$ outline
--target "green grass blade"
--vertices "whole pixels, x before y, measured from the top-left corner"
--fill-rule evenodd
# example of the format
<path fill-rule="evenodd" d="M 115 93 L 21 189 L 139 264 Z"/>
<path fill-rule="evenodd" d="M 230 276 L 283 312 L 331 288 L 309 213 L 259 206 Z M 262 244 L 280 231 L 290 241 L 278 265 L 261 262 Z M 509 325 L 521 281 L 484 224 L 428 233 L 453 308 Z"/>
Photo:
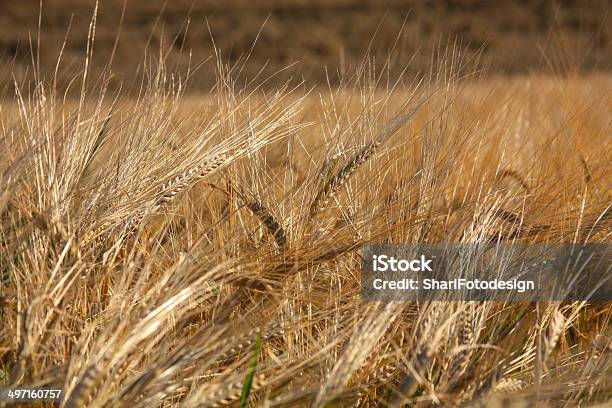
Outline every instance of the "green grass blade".
<path fill-rule="evenodd" d="M 261 345 L 261 334 L 264 330 L 260 330 L 259 334 L 253 348 L 250 360 L 249 369 L 247 374 L 245 380 L 242 391 L 240 402 L 240 408 L 247 408 L 250 395 L 252 389 L 253 381 L 255 374 L 259 352 Z"/>

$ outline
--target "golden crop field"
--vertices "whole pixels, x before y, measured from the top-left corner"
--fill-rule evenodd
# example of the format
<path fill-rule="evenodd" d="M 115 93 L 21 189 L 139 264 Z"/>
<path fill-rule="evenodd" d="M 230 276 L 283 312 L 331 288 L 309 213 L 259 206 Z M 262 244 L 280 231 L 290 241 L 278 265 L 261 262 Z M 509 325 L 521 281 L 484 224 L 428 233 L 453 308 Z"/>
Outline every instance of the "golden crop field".
<path fill-rule="evenodd" d="M 609 301 L 455 301 L 451 300 L 388 302 L 362 300 L 361 245 L 371 242 L 442 244 L 471 243 L 477 248 L 512 243 L 609 243 L 611 231 L 612 77 L 605 72 L 507 75 L 485 75 L 456 48 L 438 55 L 436 66 L 424 76 L 391 75 L 366 61 L 333 85 L 286 82 L 258 87 L 266 76 L 247 86 L 236 79 L 239 69 L 218 58 L 213 89 L 206 93 L 189 93 L 190 79 L 159 64 L 148 67 L 132 94 L 111 87 L 111 71 L 92 76 L 89 51 L 83 55 L 83 70 L 74 76 L 69 93 L 50 76 L 16 83 L 0 102 L 0 389 L 50 388 L 63 390 L 62 407 L 226 406 L 299 407 L 437 407 L 609 406 L 612 386 L 612 309 Z M 51 401 L 32 406 L 56 406 Z"/>

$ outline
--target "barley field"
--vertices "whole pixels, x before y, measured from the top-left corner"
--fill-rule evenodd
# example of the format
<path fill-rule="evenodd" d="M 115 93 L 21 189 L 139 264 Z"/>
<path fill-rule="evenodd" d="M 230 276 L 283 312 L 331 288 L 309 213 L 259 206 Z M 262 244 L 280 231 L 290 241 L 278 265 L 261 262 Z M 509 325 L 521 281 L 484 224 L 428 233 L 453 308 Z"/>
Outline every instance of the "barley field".
<path fill-rule="evenodd" d="M 89 77 L 87 68 L 71 83 L 73 93 L 64 93 L 52 77 L 19 85 L 0 102 L 0 387 L 49 387 L 64 390 L 64 407 L 239 406 L 286 407 L 464 406 L 469 407 L 610 406 L 612 385 L 612 309 L 609 302 L 478 302 L 474 301 L 364 302 L 360 296 L 360 245 L 369 242 L 408 243 L 609 243 L 611 231 L 612 79 L 608 74 L 485 76 L 466 68 L 451 51 L 431 73 L 418 79 L 403 75 L 392 79 L 365 63 L 336 87 L 281 84 L 273 88 L 243 87 L 221 59 L 217 65 L 215 87 L 206 95 L 189 95 L 189 80 L 158 65 L 146 73 L 135 96 L 108 88 L 107 77 Z"/>

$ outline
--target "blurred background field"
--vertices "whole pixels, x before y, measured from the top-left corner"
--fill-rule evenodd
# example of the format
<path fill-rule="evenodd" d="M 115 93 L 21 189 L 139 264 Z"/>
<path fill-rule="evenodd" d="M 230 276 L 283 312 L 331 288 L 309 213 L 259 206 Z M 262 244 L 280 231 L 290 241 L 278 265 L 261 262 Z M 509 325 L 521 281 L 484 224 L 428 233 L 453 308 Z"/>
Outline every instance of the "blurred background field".
<path fill-rule="evenodd" d="M 606 0 L 573 1 L 517 0 L 442 0 L 422 1 L 328 0 L 244 1 L 187 0 L 159 1 L 128 0 L 124 5 L 124 0 L 106 0 L 99 2 L 92 67 L 94 76 L 107 67 L 114 49 L 112 85 L 129 83 L 143 71 L 143 62 L 153 65 L 163 57 L 169 69 L 185 73 L 190 65 L 193 73 L 189 88 L 193 91 L 207 91 L 215 82 L 215 45 L 220 51 L 222 61 L 240 67 L 242 79 L 265 78 L 292 64 L 297 64 L 275 76 L 265 84 L 271 89 L 289 78 L 296 82 L 305 79 L 308 84 L 337 84 L 344 74 L 353 72 L 367 54 L 373 59 L 373 66 L 380 72 L 388 59 L 391 77 L 406 69 L 409 75 L 422 74 L 436 68 L 432 57 L 437 49 L 446 49 L 449 44 L 457 44 L 465 60 L 478 60 L 489 75 L 521 75 L 535 72 L 574 72 L 609 71 L 612 58 L 612 29 L 608 15 L 610 2 Z M 61 50 L 63 63 L 59 70 L 59 79 L 67 83 L 82 69 L 87 43 L 87 33 L 95 5 L 93 0 L 43 0 L 40 36 L 40 59 L 32 58 L 30 47 L 37 48 L 39 1 L 0 0 L 0 80 L 4 83 L 30 78 L 33 64 L 38 63 L 43 76 L 52 77 Z"/>

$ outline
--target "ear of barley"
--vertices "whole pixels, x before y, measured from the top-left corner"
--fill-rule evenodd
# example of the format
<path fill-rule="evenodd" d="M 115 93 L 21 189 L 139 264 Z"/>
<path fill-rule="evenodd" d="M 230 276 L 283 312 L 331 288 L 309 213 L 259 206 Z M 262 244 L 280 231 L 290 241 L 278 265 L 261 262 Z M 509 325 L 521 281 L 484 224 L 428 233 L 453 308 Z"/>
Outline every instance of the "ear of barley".
<path fill-rule="evenodd" d="M 97 363 L 92 363 L 81 376 L 65 405 L 67 408 L 80 408 L 89 406 L 95 394 L 97 388 L 105 378 L 105 376 L 102 372 L 101 366 Z"/>
<path fill-rule="evenodd" d="M 580 158 L 581 168 L 582 168 L 584 176 L 584 180 L 585 184 L 589 184 L 592 180 L 593 178 L 587 162 L 584 156 L 581 153 Z"/>
<path fill-rule="evenodd" d="M 506 178 L 510 178 L 515 180 L 527 193 L 532 192 L 528 184 L 522 176 L 518 172 L 511 169 L 505 169 L 496 175 L 494 182 L 499 182 Z"/>
<path fill-rule="evenodd" d="M 246 194 L 236 187 L 234 190 L 243 202 L 246 207 L 253 213 L 264 226 L 270 235 L 272 235 L 278 247 L 282 249 L 286 249 L 288 241 L 286 232 L 281 223 L 267 207 L 258 199 L 254 197 L 248 198 Z"/>
<path fill-rule="evenodd" d="M 482 375 L 476 382 L 476 386 L 472 399 L 478 402 L 485 402 L 487 397 L 496 389 L 497 385 L 501 379 L 504 367 L 504 363 L 502 362 L 494 367 L 491 371 L 487 373 Z"/>
<path fill-rule="evenodd" d="M 502 378 L 495 387 L 495 392 L 503 393 L 503 394 L 519 392 L 523 387 L 523 383 L 520 379 L 506 378 Z"/>
<path fill-rule="evenodd" d="M 287 237 L 285 231 L 280 223 L 264 205 L 257 199 L 253 199 L 246 204 L 247 208 L 256 216 L 274 238 L 279 248 L 286 248 L 287 244 Z"/>
<path fill-rule="evenodd" d="M 112 223 L 110 222 L 104 223 L 94 230 L 85 234 L 82 240 L 83 244 L 91 243 L 99 239 L 105 231 L 119 227 L 124 226 L 128 234 L 134 233 L 143 220 L 147 215 L 163 206 L 168 204 L 178 195 L 193 185 L 199 180 L 204 178 L 209 175 L 222 166 L 228 161 L 229 155 L 224 153 L 214 157 L 209 161 L 207 161 L 181 173 L 168 182 L 163 184 L 154 200 L 152 205 L 140 209 L 124 222 Z"/>
<path fill-rule="evenodd" d="M 391 407 L 398 408 L 404 406 L 405 402 L 413 396 L 425 375 L 432 358 L 436 346 L 437 346 L 434 333 L 443 309 L 440 305 L 430 304 L 430 306 L 424 309 L 428 312 L 427 316 L 418 329 L 418 338 L 429 339 L 418 345 L 411 360 L 413 370 L 408 371 L 400 382 L 399 386 L 393 395 L 389 405 Z"/>
<path fill-rule="evenodd" d="M 546 334 L 543 340 L 543 363 L 545 363 L 552 353 L 565 327 L 566 320 L 563 314 L 559 309 L 555 309 L 555 310 L 552 314 L 547 330 Z"/>
<path fill-rule="evenodd" d="M 227 360 L 243 352 L 254 344 L 259 337 L 259 333 L 261 333 L 261 339 L 262 343 L 274 338 L 282 336 L 285 332 L 284 328 L 279 323 L 275 323 L 264 332 L 258 327 L 248 332 L 241 341 L 233 345 L 225 352 L 216 359 L 219 361 Z"/>
<path fill-rule="evenodd" d="M 172 201 L 172 199 L 185 190 L 198 180 L 203 178 L 209 175 L 226 163 L 229 158 L 227 154 L 221 154 L 216 156 L 211 160 L 196 166 L 178 175 L 168 182 L 162 185 L 158 196 L 155 200 L 154 206 L 158 207 L 162 205 L 167 204 Z"/>
<path fill-rule="evenodd" d="M 413 117 L 423 104 L 421 101 L 418 105 L 406 112 L 396 117 L 380 130 L 374 140 L 367 144 L 352 156 L 345 165 L 341 167 L 339 171 L 324 184 L 315 197 L 310 207 L 309 214 L 309 219 L 314 218 L 319 211 L 327 204 L 334 194 L 348 179 L 357 169 L 376 153 L 376 149 L 388 138 L 394 134 Z"/>
<path fill-rule="evenodd" d="M 459 344 L 463 346 L 472 346 L 474 338 L 472 315 L 470 305 L 469 301 L 461 311 L 459 323 Z M 471 350 L 464 350 L 457 355 L 453 363 L 453 372 L 457 374 L 464 373 L 468 365 L 469 359 L 471 354 Z"/>
<path fill-rule="evenodd" d="M 408 372 L 400 382 L 399 386 L 389 404 L 390 407 L 396 408 L 403 407 L 406 402 L 414 395 L 419 385 L 421 379 L 425 374 L 426 369 L 430 362 L 432 357 L 431 350 L 428 346 L 425 346 L 417 355 L 413 361 L 414 373 Z"/>

